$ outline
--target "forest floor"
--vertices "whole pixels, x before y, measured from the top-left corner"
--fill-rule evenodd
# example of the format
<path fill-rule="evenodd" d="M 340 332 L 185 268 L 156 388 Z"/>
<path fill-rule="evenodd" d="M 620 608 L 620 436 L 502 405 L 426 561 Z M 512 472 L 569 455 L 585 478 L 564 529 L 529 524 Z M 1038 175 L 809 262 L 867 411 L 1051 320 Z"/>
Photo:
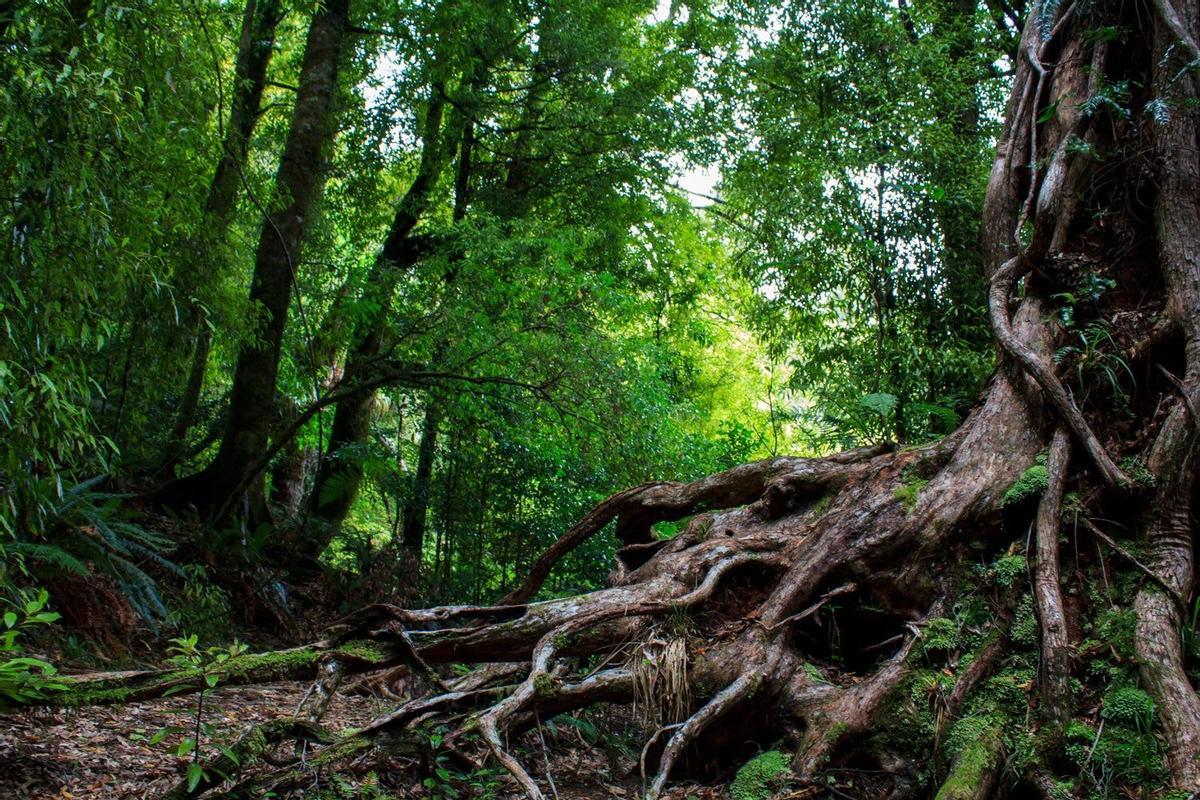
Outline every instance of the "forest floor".
<path fill-rule="evenodd" d="M 182 780 L 189 758 L 176 756 L 176 745 L 185 734 L 175 734 L 156 744 L 150 742 L 155 732 L 167 726 L 185 727 L 194 724 L 194 695 L 177 695 L 167 698 L 129 704 L 75 709 L 43 708 L 0 715 L 0 798 L 19 800 L 131 800 L 157 797 Z M 523 737 L 524 756 L 543 784 L 547 766 L 554 780 L 554 795 L 560 800 L 592 800 L 598 798 L 637 798 L 640 792 L 636 765 L 628 752 L 615 752 L 613 747 L 587 743 L 575 730 L 559 727 L 544 748 L 534 732 Z M 297 706 L 310 684 L 292 682 L 216 690 L 208 700 L 204 719 L 212 728 L 213 742 L 226 744 L 250 726 L 289 715 Z M 318 798 L 361 797 L 423 798 L 445 796 L 422 787 L 414 762 L 400 759 L 393 763 L 361 765 L 333 778 L 314 771 L 312 785 L 292 797 Z M 334 732 L 359 726 L 396 705 L 396 701 L 361 695 L 338 695 L 323 723 Z M 681 784 L 665 794 L 666 800 L 721 800 L 729 796 L 724 786 Z M 491 769 L 489 780 L 495 782 L 489 791 L 465 794 L 504 800 L 521 796 L 505 775 Z"/>

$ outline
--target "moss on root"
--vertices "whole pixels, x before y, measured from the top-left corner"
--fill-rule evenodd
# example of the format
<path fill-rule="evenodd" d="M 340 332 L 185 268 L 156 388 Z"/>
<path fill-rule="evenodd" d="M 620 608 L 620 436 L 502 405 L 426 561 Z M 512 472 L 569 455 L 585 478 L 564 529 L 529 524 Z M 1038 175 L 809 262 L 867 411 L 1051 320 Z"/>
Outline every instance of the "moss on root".
<path fill-rule="evenodd" d="M 982 721 L 966 719 L 957 724 L 951 738 L 957 733 L 961 734 L 957 753 L 950 773 L 938 792 L 935 800 L 968 800 L 977 796 L 979 786 L 989 781 L 989 774 L 996 769 L 1003 750 L 1001 726 L 992 720 Z M 967 722 L 978 723 L 963 726 Z"/>

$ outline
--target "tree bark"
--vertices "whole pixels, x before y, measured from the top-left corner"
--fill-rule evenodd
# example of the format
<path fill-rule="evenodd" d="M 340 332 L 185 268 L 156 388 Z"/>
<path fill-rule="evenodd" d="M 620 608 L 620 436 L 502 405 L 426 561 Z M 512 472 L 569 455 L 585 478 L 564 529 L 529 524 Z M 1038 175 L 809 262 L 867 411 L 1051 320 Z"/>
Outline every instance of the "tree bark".
<path fill-rule="evenodd" d="M 338 76 L 347 24 L 348 0 L 329 0 L 316 11 L 310 23 L 292 120 L 276 178 L 276 193 L 282 207 L 268 215 L 261 229 L 250 292 L 251 306 L 263 311 L 263 328 L 240 348 L 231 394 L 229 421 L 217 455 L 207 468 L 186 482 L 187 493 L 207 514 L 229 505 L 230 494 L 249 477 L 261 484 L 261 476 L 248 476 L 245 471 L 265 452 L 276 415 L 276 384 L 282 340 L 301 250 L 311 229 L 325 180 L 325 154 L 333 137 Z"/>
<path fill-rule="evenodd" d="M 220 264 L 210 260 L 223 246 L 235 214 L 239 190 L 242 185 L 252 134 L 260 115 L 261 100 L 265 88 L 268 66 L 274 50 L 275 29 L 284 16 L 278 0 L 248 0 L 244 13 L 233 79 L 233 92 L 221 155 L 215 170 L 203 208 L 199 235 L 188 247 L 195 261 L 190 278 L 198 283 L 208 278 L 204 265 L 219 271 Z M 196 305 L 188 323 L 194 343 L 191 364 L 174 426 L 168 439 L 164 469 L 173 469 L 184 451 L 187 435 L 194 422 L 203 388 L 213 334 L 205 319 L 203 309 Z"/>

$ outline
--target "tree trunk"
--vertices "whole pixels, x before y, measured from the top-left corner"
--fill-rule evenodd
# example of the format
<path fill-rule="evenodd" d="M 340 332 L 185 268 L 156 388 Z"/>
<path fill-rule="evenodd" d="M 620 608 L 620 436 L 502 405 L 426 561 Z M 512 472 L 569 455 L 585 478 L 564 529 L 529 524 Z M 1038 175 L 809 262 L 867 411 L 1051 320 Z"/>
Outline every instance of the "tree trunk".
<path fill-rule="evenodd" d="M 263 327 L 252 340 L 241 345 L 231 392 L 230 418 L 217 455 L 207 468 L 184 483 L 185 495 L 209 515 L 231 508 L 250 481 L 261 484 L 261 475 L 245 474 L 265 451 L 276 416 L 276 384 L 282 341 L 300 253 L 311 228 L 325 180 L 324 157 L 333 136 L 339 65 L 345 36 L 348 0 L 327 0 L 313 16 L 307 39 L 294 111 L 276 179 L 276 195 L 284 206 L 268 215 L 261 230 L 250 293 L 251 307 L 263 309 Z"/>
<path fill-rule="evenodd" d="M 435 398 L 430 397 L 427 401 L 416 470 L 413 477 L 411 497 L 404 511 L 402 533 L 402 544 L 409 552 L 414 564 L 419 565 L 422 558 L 433 468 L 436 451 L 437 439 L 442 416 L 442 409 Z"/>
<path fill-rule="evenodd" d="M 233 79 L 233 93 L 221 156 L 216 167 L 204 206 L 200 236 L 189 247 L 199 265 L 208 260 L 223 247 L 236 210 L 237 200 L 242 183 L 252 134 L 260 114 L 261 100 L 266 83 L 267 69 L 274 50 L 275 31 L 284 14 L 277 0 L 248 0 L 244 13 Z M 212 332 L 205 320 L 203 310 L 197 306 L 188 322 L 194 343 L 191 364 L 175 423 L 168 440 L 164 469 L 173 469 L 184 451 L 187 435 L 193 424 L 202 392 L 212 340 Z M 201 267 L 200 274 L 189 276 L 197 283 L 206 279 Z M 210 262 L 209 268 L 221 266 Z"/>

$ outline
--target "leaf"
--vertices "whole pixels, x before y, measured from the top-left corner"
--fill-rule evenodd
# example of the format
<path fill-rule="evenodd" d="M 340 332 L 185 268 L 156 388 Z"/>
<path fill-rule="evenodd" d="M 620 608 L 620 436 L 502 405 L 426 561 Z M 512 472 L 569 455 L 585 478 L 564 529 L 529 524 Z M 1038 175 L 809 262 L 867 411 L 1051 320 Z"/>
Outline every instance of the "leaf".
<path fill-rule="evenodd" d="M 1049 121 L 1055 117 L 1057 110 L 1058 102 L 1054 102 L 1046 106 L 1038 116 L 1036 120 L 1037 123 L 1041 124 Z"/>
<path fill-rule="evenodd" d="M 176 754 L 177 756 L 182 757 L 187 755 L 196 749 L 196 741 L 194 737 L 188 737 L 181 741 L 177 749 Z"/>
<path fill-rule="evenodd" d="M 193 762 L 188 765 L 187 772 L 187 790 L 189 793 L 194 792 L 203 777 L 203 770 L 199 763 Z"/>
<path fill-rule="evenodd" d="M 874 393 L 863 396 L 858 403 L 864 408 L 882 417 L 890 417 L 895 411 L 898 405 L 898 399 L 895 395 L 888 393 Z"/>
<path fill-rule="evenodd" d="M 4 614 L 4 623 L 6 628 L 11 628 L 15 626 L 18 618 L 16 612 L 9 611 Z"/>
<path fill-rule="evenodd" d="M 230 761 L 236 766 L 240 766 L 240 757 L 237 752 L 227 746 L 217 745 L 217 749 Z"/>

